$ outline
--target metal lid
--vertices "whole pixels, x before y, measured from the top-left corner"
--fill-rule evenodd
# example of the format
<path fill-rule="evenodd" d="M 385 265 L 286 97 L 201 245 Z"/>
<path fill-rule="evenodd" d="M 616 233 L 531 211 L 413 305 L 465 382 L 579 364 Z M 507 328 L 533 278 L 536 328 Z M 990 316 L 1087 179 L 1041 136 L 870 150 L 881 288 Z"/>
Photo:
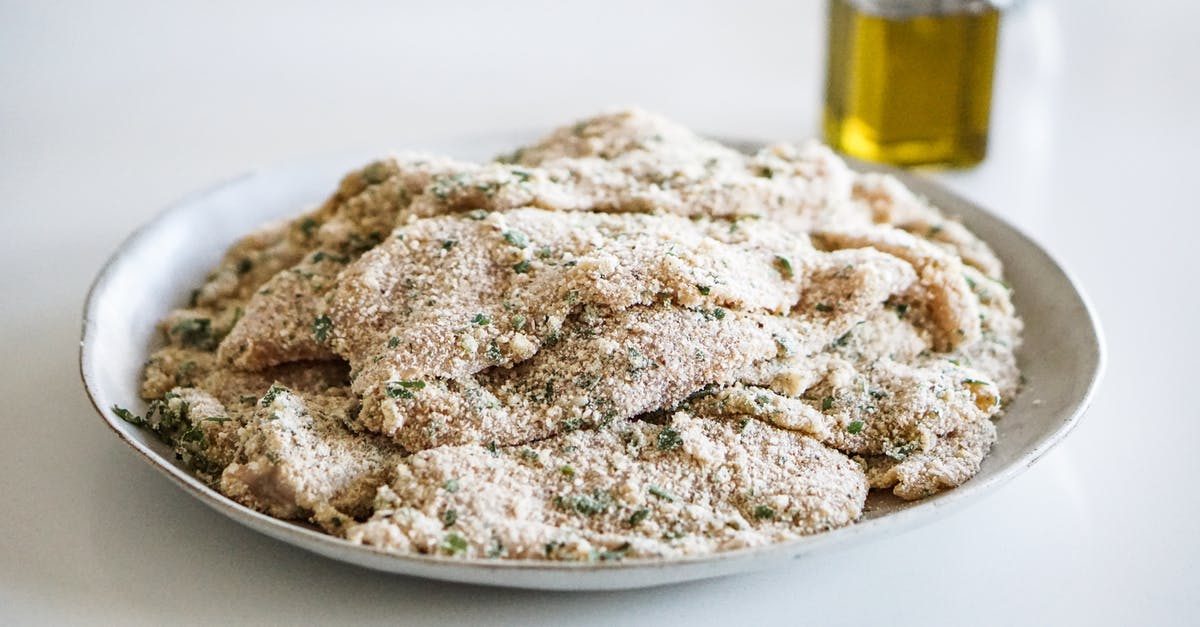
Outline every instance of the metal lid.
<path fill-rule="evenodd" d="M 889 18 L 905 18 L 921 16 L 954 14 L 959 13 L 978 13 L 990 10 L 1004 10 L 1013 4 L 1013 0 L 843 0 L 862 12 Z"/>

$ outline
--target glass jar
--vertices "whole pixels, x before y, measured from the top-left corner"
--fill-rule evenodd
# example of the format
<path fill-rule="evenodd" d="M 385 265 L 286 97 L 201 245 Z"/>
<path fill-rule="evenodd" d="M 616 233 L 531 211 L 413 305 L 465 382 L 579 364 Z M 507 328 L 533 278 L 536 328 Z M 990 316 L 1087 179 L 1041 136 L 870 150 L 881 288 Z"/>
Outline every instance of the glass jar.
<path fill-rule="evenodd" d="M 993 73 L 999 17 L 998 3 L 979 0 L 830 0 L 829 32 L 824 119 L 825 141 L 838 150 L 858 158 L 901 165 L 939 165 L 957 167 L 975 165 L 986 156 Z"/>

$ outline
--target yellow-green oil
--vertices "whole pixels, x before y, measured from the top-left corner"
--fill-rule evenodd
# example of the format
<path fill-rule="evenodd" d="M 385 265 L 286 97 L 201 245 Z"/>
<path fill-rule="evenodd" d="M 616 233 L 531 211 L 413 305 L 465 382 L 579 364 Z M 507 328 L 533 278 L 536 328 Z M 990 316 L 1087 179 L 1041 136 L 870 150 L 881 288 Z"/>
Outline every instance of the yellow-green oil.
<path fill-rule="evenodd" d="M 831 0 L 824 130 L 827 143 L 843 153 L 868 160 L 903 165 L 937 165 L 959 167 L 977 164 L 986 155 L 992 82 L 999 12 L 993 8 L 928 15 L 892 16 L 873 14 L 859 8 L 855 0 Z"/>

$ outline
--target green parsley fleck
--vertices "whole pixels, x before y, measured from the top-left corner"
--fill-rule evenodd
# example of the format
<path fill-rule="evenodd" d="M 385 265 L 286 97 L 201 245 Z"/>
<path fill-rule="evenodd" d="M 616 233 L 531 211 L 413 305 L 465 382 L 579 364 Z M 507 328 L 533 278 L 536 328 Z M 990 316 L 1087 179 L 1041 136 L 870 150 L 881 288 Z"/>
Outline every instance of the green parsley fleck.
<path fill-rule="evenodd" d="M 124 408 L 122 408 L 114 404 L 112 408 L 113 413 L 123 420 L 133 425 L 141 427 L 146 425 L 147 421 L 141 417 Z"/>
<path fill-rule="evenodd" d="M 448 528 L 455 525 L 457 518 L 457 513 L 455 509 L 447 509 L 443 514 L 442 520 L 444 525 L 444 528 Z"/>
<path fill-rule="evenodd" d="M 455 493 L 459 490 L 460 486 L 458 479 L 451 478 L 451 479 L 446 480 L 443 486 L 446 491 L 451 493 Z"/>
<path fill-rule="evenodd" d="M 330 318 L 326 314 L 314 319 L 312 327 L 314 337 L 318 343 L 325 344 L 328 340 L 333 329 L 333 324 Z"/>
<path fill-rule="evenodd" d="M 652 495 L 664 500 L 672 502 L 676 501 L 676 496 L 660 487 L 652 484 L 648 486 L 648 490 Z"/>
<path fill-rule="evenodd" d="M 710 294 L 711 288 L 710 286 L 702 285 L 696 285 L 697 289 L 701 294 L 706 296 Z"/>
<path fill-rule="evenodd" d="M 451 249 L 458 244 L 458 240 L 451 239 L 447 239 L 442 242 L 442 249 L 447 251 Z"/>
<path fill-rule="evenodd" d="M 606 561 L 619 560 L 625 557 L 631 548 L 631 544 L 626 542 L 613 549 L 602 551 L 596 554 L 597 558 L 602 561 Z"/>
<path fill-rule="evenodd" d="M 172 327 L 170 331 L 171 335 L 177 336 L 183 346 L 207 350 L 215 348 L 218 342 L 213 332 L 211 320 L 207 318 L 194 318 L 181 321 Z"/>
<path fill-rule="evenodd" d="M 386 180 L 388 176 L 387 166 L 383 162 L 375 161 L 362 170 L 362 177 L 368 185 L 378 184 Z"/>
<path fill-rule="evenodd" d="M 503 233 L 503 237 L 509 244 L 522 249 L 528 246 L 529 242 L 527 236 L 519 230 L 508 230 Z"/>
<path fill-rule="evenodd" d="M 518 314 L 513 316 L 510 320 L 510 324 L 514 330 L 520 331 L 524 329 L 526 322 L 526 316 Z"/>
<path fill-rule="evenodd" d="M 635 511 L 628 520 L 628 525 L 631 527 L 636 527 L 648 517 L 650 513 L 650 510 L 646 508 L 642 508 Z"/>
<path fill-rule="evenodd" d="M 527 273 L 531 265 L 529 260 L 522 260 L 512 266 L 513 271 L 518 274 L 523 274 Z"/>
<path fill-rule="evenodd" d="M 401 342 L 400 338 L 396 336 L 392 336 L 388 341 L 387 346 L 389 348 L 396 348 Z"/>
<path fill-rule="evenodd" d="M 834 397 L 827 396 L 822 399 L 822 411 L 828 411 L 832 409 L 834 404 Z"/>
<path fill-rule="evenodd" d="M 864 427 L 864 421 L 856 420 L 849 423 L 846 429 L 848 433 L 853 434 L 857 434 L 861 432 Z"/>
<path fill-rule="evenodd" d="M 657 446 L 659 450 L 666 451 L 673 450 L 682 446 L 682 439 L 679 432 L 669 427 L 668 427 L 659 432 L 657 439 Z"/>
<path fill-rule="evenodd" d="M 439 547 L 446 553 L 450 555 L 455 555 L 465 553 L 469 547 L 469 543 L 460 535 L 452 532 L 445 535 Z"/>
<path fill-rule="evenodd" d="M 414 392 L 424 389 L 426 385 L 424 381 L 420 380 L 402 380 L 398 381 L 389 381 L 385 383 L 385 393 L 390 398 L 399 400 L 403 399 L 405 400 L 414 398 Z"/>
<path fill-rule="evenodd" d="M 774 509 L 765 505 L 760 505 L 755 508 L 753 513 L 755 518 L 760 520 L 767 519 L 772 519 L 775 517 L 776 513 Z"/>
<path fill-rule="evenodd" d="M 485 326 L 489 325 L 491 321 L 489 317 L 482 313 L 478 313 L 472 318 L 471 323 L 476 326 Z"/>
<path fill-rule="evenodd" d="M 575 478 L 576 472 L 572 466 L 565 465 L 560 468 L 560 472 L 565 476 L 569 478 Z"/>
<path fill-rule="evenodd" d="M 576 495 L 569 500 L 570 507 L 580 514 L 587 516 L 593 516 L 606 512 L 612 504 L 612 498 L 610 494 L 604 490 L 597 488 L 592 490 L 590 494 L 580 494 Z"/>
<path fill-rule="evenodd" d="M 827 313 L 833 311 L 833 307 L 827 304 L 823 303 L 819 303 L 815 307 L 817 311 Z"/>
<path fill-rule="evenodd" d="M 262 407 L 267 407 L 273 403 L 279 393 L 290 391 L 285 387 L 273 384 L 263 396 L 260 402 Z"/>
<path fill-rule="evenodd" d="M 300 222 L 299 229 L 306 239 L 312 238 L 316 231 L 320 226 L 320 222 L 312 218 L 306 218 Z"/>
<path fill-rule="evenodd" d="M 776 255 L 774 259 L 774 263 L 777 270 L 783 278 L 788 279 L 793 278 L 794 274 L 793 268 L 790 260 L 785 257 Z"/>
<path fill-rule="evenodd" d="M 720 320 L 724 319 L 726 315 L 726 311 L 722 308 L 718 307 L 718 308 L 713 309 L 712 314 L 713 318 Z"/>

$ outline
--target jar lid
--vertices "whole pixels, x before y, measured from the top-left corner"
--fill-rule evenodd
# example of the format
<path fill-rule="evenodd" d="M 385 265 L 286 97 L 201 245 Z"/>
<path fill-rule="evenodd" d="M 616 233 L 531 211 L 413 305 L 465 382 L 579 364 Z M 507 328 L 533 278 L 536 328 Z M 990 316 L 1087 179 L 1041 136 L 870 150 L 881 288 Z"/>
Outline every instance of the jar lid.
<path fill-rule="evenodd" d="M 898 19 L 922 16 L 964 13 L 979 13 L 990 10 L 1003 10 L 1012 5 L 1015 0 L 842 0 L 863 12 L 888 18 Z"/>

